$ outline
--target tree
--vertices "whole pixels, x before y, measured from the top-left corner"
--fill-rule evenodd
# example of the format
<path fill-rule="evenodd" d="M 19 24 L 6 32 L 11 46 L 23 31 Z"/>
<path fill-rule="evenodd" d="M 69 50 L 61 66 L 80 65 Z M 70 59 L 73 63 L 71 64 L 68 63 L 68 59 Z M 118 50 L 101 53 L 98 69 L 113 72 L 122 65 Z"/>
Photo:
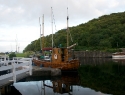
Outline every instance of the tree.
<path fill-rule="evenodd" d="M 14 58 L 12 57 L 16 57 L 16 56 L 15 52 L 13 52 L 9 54 L 9 58 L 12 59 Z"/>

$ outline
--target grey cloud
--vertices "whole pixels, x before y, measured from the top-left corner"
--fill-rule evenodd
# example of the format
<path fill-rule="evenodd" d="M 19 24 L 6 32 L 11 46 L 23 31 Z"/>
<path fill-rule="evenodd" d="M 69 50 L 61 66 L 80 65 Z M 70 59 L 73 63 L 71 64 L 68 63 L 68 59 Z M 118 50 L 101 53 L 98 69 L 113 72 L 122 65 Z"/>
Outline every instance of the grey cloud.
<path fill-rule="evenodd" d="M 39 17 L 43 18 L 42 17 L 43 13 L 44 14 L 45 32 L 47 35 L 51 33 L 51 7 L 53 8 L 53 12 L 57 30 L 59 30 L 66 27 L 67 8 L 68 6 L 69 22 L 69 26 L 75 26 L 79 24 L 87 22 L 92 19 L 96 18 L 102 15 L 119 12 L 121 12 L 125 11 L 125 1 L 123 0 L 0 0 L 0 27 L 1 37 L 0 35 L 1 40 L 0 41 L 3 42 L 9 41 L 9 39 L 15 39 L 15 36 L 17 32 L 19 39 L 23 39 L 22 38 L 27 42 L 27 40 L 33 41 L 33 40 L 38 38 L 39 36 Z M 28 35 L 31 34 L 27 39 L 27 36 L 26 35 Z M 11 35 L 12 33 L 15 34 L 15 35 Z M 25 47 L 27 43 L 25 43 Z"/>
<path fill-rule="evenodd" d="M 83 9 L 85 9 L 84 6 L 83 7 L 82 9 L 82 5 L 81 7 L 82 4 L 83 6 L 84 4 L 83 1 L 80 0 L 76 2 L 77 1 L 73 2 L 72 0 L 66 1 L 68 0 L 17 0 L 19 1 L 15 0 L 11 0 L 11 2 L 6 1 L 0 2 L 1 6 L 2 6 L 0 11 L 1 12 L 0 19 L 1 17 L 0 21 L 4 24 L 15 25 L 26 24 L 30 24 L 37 23 L 36 21 L 40 15 L 41 17 L 43 13 L 44 15 L 45 13 L 46 18 L 48 19 L 52 18 L 50 17 L 51 15 L 51 7 L 53 7 L 54 14 L 56 19 L 60 21 L 64 21 L 62 20 L 66 19 L 67 11 L 66 9 L 68 6 L 72 8 L 69 8 L 69 13 L 71 13 L 72 17 L 80 17 L 80 15 L 84 15 L 82 14 L 87 15 L 86 10 L 85 13 L 85 14 L 84 13 L 84 11 Z M 90 12 L 88 11 L 87 11 L 88 13 Z M 81 4 L 80 6 L 79 4 L 80 4 Z"/>
<path fill-rule="evenodd" d="M 113 12 L 124 11 L 124 9 L 125 1 L 121 0 L 110 0 L 112 1 L 106 0 L 95 0 L 97 1 L 89 0 L 8 0 L 0 0 L 0 23 L 1 21 L 0 26 L 2 25 L 15 26 L 34 26 L 38 25 L 39 21 L 38 20 L 40 16 L 41 18 L 44 13 L 45 17 L 45 22 L 46 24 L 51 22 L 51 6 L 53 9 L 54 17 L 56 21 L 56 24 L 65 23 L 67 14 L 67 6 L 69 10 L 68 9 L 69 19 L 71 23 L 73 23 L 78 22 L 75 24 L 80 24 L 86 22 L 91 19 L 96 18 L 102 15 L 111 13 Z"/>
<path fill-rule="evenodd" d="M 71 18 L 72 21 L 76 19 L 78 20 L 76 21 L 86 21 L 93 18 L 103 15 L 103 14 L 108 12 L 110 7 L 114 4 L 117 3 L 120 5 L 122 4 L 123 5 L 120 1 L 116 0 L 110 0 L 112 1 L 106 0 L 101 0 L 103 1 L 97 0 L 96 1 L 90 0 L 12 0 L 10 1 L 6 0 L 1 0 L 0 3 L 0 10 L 1 14 L 0 17 L 0 21 L 2 24 L 15 25 L 22 25 L 20 24 L 27 25 L 35 25 L 35 23 L 37 23 L 39 17 L 43 14 L 45 15 L 45 19 L 48 20 L 48 23 L 51 19 L 51 7 L 53 7 L 54 15 L 57 22 L 62 22 L 66 19 L 67 11 L 67 7 L 69 7 L 69 14 Z M 114 7 L 115 9 L 115 6 Z"/>

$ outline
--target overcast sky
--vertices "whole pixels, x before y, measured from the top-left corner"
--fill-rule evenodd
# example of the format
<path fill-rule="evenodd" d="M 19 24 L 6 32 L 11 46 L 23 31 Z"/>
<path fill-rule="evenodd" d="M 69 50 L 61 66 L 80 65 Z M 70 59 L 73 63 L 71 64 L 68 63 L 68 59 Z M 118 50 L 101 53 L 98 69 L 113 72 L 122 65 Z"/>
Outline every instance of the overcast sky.
<path fill-rule="evenodd" d="M 125 11 L 125 0 L 0 0 L 0 52 L 5 52 L 16 51 L 16 44 L 18 48 L 19 46 L 19 52 L 22 52 L 26 46 L 32 42 L 40 37 L 40 30 L 39 17 L 41 18 L 40 22 L 42 25 L 42 17 L 44 13 L 44 34 L 45 36 L 51 34 L 52 32 L 51 10 L 51 6 L 54 17 L 55 21 L 55 25 L 53 22 L 53 31 L 54 33 L 61 29 L 66 28 L 66 24 L 67 8 L 68 6 L 69 23 L 69 27 L 79 25 L 79 24 L 87 22 L 92 19 L 97 18 L 100 16 L 104 15 L 108 15 L 112 13 L 123 12 Z"/>

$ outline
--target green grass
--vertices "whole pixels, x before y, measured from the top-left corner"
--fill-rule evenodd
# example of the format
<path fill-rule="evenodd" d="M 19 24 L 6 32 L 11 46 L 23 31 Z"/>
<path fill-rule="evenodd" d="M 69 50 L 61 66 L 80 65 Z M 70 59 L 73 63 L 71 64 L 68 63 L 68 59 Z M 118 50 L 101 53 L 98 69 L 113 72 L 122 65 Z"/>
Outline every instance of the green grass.
<path fill-rule="evenodd" d="M 26 54 L 24 53 L 18 53 L 17 52 L 16 57 L 26 57 Z"/>

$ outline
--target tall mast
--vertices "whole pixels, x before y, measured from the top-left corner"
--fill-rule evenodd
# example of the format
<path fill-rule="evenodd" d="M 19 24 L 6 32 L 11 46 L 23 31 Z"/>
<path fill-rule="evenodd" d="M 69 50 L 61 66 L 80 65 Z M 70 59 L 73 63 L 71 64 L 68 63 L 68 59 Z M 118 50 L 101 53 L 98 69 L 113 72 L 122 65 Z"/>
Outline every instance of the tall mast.
<path fill-rule="evenodd" d="M 69 42 L 68 39 L 69 41 L 68 37 L 69 39 L 68 34 L 69 30 L 68 25 L 68 19 L 69 21 L 68 12 L 68 6 L 67 9 L 67 48 L 69 46 Z"/>
<path fill-rule="evenodd" d="M 18 43 L 18 52 L 19 54 L 20 45 Z"/>
<path fill-rule="evenodd" d="M 41 38 L 41 27 L 40 18 L 39 16 L 39 20 L 40 28 L 40 50 L 42 50 Z"/>
<path fill-rule="evenodd" d="M 52 6 L 51 9 L 51 15 L 52 27 L 52 49 L 53 47 L 53 17 Z"/>
<path fill-rule="evenodd" d="M 16 41 L 15 39 L 16 43 L 16 54 L 18 51 L 18 47 L 17 43 L 18 45 L 17 38 L 17 33 L 16 36 Z"/>
<path fill-rule="evenodd" d="M 44 46 L 44 15 L 43 13 L 43 17 L 42 26 L 42 50 L 43 50 Z M 43 51 L 42 51 L 42 52 L 43 52 Z"/>
<path fill-rule="evenodd" d="M 16 46 L 16 50 L 15 53 L 17 53 L 17 40 L 15 39 Z"/>

